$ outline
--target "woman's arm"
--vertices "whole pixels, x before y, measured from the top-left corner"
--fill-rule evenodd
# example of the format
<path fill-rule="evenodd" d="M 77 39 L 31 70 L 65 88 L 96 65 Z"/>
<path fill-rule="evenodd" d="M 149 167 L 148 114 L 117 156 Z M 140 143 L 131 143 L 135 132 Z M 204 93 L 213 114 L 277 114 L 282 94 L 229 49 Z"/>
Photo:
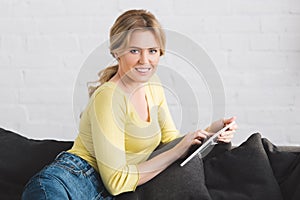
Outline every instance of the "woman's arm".
<path fill-rule="evenodd" d="M 117 195 L 124 192 L 134 191 L 137 185 L 139 178 L 139 173 L 136 165 L 127 163 L 126 155 L 125 140 L 126 103 L 123 95 L 113 88 L 101 88 L 95 94 L 89 108 L 89 115 L 92 135 L 93 149 L 99 172 L 102 180 L 107 190 L 113 195 Z"/>
<path fill-rule="evenodd" d="M 139 164 L 137 167 L 140 175 L 138 183 L 138 185 L 143 185 L 141 184 L 145 183 L 153 178 L 164 170 L 175 161 L 180 158 L 187 154 L 187 153 L 189 149 L 192 145 L 201 144 L 201 140 L 207 137 L 207 132 L 203 130 L 197 130 L 199 131 L 189 133 L 184 136 L 183 138 L 176 146 L 169 150 L 156 156 L 149 160 Z"/>

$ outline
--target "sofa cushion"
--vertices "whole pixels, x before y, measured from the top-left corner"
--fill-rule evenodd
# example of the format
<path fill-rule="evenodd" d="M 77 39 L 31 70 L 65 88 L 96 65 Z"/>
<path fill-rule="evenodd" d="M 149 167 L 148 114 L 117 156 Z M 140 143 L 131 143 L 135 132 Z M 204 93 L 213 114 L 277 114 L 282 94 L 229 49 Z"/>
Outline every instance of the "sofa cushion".
<path fill-rule="evenodd" d="M 275 177 L 280 186 L 282 194 L 284 199 L 295 200 L 299 200 L 300 198 L 300 155 L 296 147 L 290 148 L 286 152 L 287 148 L 279 148 L 275 145 L 271 143 L 268 139 L 264 138 L 262 140 L 264 148 L 267 153 Z"/>
<path fill-rule="evenodd" d="M 280 188 L 274 176 L 273 171 L 261 140 L 261 135 L 257 133 L 250 136 L 244 143 L 230 151 L 220 154 L 205 161 L 205 175 L 206 185 L 213 200 L 225 199 L 238 200 L 246 200 L 250 199 L 263 200 L 267 199 L 278 200 L 282 199 Z"/>
<path fill-rule="evenodd" d="M 30 178 L 47 164 L 51 162 L 56 156 L 60 152 L 68 149 L 72 147 L 72 142 L 65 141 L 47 140 L 37 140 L 29 139 L 11 131 L 0 128 L 0 195 L 0 199 L 13 199 L 14 195 L 19 200 L 24 186 Z"/>

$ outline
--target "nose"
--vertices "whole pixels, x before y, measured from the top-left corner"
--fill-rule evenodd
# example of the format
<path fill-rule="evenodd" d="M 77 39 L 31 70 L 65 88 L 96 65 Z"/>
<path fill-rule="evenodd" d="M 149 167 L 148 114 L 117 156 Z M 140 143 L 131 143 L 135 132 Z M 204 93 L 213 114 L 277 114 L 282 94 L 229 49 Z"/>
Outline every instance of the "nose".
<path fill-rule="evenodd" d="M 147 51 L 146 50 L 142 50 L 141 54 L 140 55 L 139 63 L 142 64 L 149 64 L 149 56 Z"/>

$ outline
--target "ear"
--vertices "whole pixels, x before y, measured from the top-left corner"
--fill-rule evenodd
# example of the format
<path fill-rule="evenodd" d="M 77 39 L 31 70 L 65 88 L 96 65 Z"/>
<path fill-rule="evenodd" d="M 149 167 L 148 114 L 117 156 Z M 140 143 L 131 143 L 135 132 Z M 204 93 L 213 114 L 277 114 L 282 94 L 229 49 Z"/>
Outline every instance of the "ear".
<path fill-rule="evenodd" d="M 115 57 L 118 61 L 119 58 L 117 53 L 114 53 L 114 59 Z"/>

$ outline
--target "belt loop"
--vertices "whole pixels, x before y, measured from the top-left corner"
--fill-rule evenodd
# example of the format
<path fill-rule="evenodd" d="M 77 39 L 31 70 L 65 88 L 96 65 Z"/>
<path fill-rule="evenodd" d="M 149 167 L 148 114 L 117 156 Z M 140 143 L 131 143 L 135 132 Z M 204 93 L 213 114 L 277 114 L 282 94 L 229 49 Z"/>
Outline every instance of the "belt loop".
<path fill-rule="evenodd" d="M 63 151 L 59 153 L 55 158 L 56 159 L 58 159 L 61 155 L 65 153 L 67 151 Z"/>

